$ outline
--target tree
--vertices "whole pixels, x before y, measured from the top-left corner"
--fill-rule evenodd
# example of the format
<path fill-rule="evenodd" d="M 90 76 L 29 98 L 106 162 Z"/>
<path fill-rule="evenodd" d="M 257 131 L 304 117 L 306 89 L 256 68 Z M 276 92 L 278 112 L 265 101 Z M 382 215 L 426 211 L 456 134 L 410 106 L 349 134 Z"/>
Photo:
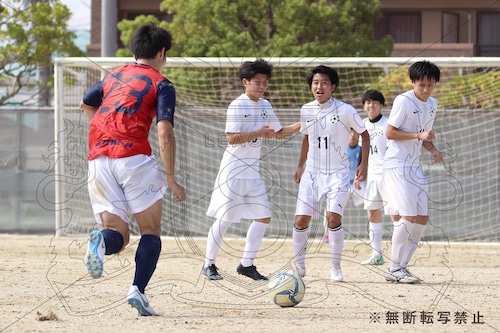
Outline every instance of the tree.
<path fill-rule="evenodd" d="M 167 23 L 158 19 L 152 15 L 139 15 L 133 20 L 128 20 L 126 19 L 119 22 L 117 26 L 120 33 L 120 39 L 122 43 L 127 46 L 124 48 L 119 48 L 116 55 L 119 57 L 124 57 L 131 56 L 131 53 L 128 48 L 129 43 L 133 33 L 139 26 L 149 23 L 153 23 L 163 28 L 167 29 Z M 169 55 L 171 54 L 169 51 Z"/>
<path fill-rule="evenodd" d="M 0 6 L 0 105 L 5 105 L 22 90 L 29 91 L 29 96 L 17 102 L 22 105 L 33 103 L 33 98 L 41 92 L 52 87 L 54 80 L 50 77 L 43 81 L 37 81 L 35 75 L 38 69 L 51 66 L 55 53 L 59 56 L 82 56 L 82 53 L 74 43 L 75 33 L 67 30 L 69 17 L 71 13 L 67 7 L 57 1 L 41 1 L 30 5 L 25 9 L 20 9 L 20 0 L 13 0 L 9 2 L 2 2 Z"/>
<path fill-rule="evenodd" d="M 252 1 L 240 0 L 213 0 L 209 5 L 203 0 L 163 0 L 160 8 L 173 16 L 173 21 L 166 26 L 174 34 L 177 56 L 211 56 L 215 57 L 240 56 L 306 57 L 389 56 L 393 46 L 392 38 L 388 36 L 379 42 L 374 39 L 374 26 L 376 21 L 381 18 L 381 6 L 379 0 L 256 0 Z"/>
<path fill-rule="evenodd" d="M 174 18 L 172 22 L 162 22 L 159 24 L 171 32 L 175 38 L 173 48 L 168 54 L 172 56 L 193 57 L 335 57 L 362 56 L 390 56 L 393 46 L 393 39 L 389 35 L 378 41 L 374 37 L 374 25 L 382 16 L 379 0 L 258 0 L 251 1 L 243 0 L 213 0 L 208 3 L 204 0 L 164 0 L 159 7 Z M 141 16 L 132 21 L 124 21 L 119 29 L 122 33 L 122 42 L 127 46 L 130 35 L 124 35 L 124 30 L 130 32 L 141 23 L 149 21 L 145 16 Z M 121 49 L 119 55 L 130 55 L 129 50 Z M 156 18 L 149 16 L 150 21 L 159 22 Z"/>

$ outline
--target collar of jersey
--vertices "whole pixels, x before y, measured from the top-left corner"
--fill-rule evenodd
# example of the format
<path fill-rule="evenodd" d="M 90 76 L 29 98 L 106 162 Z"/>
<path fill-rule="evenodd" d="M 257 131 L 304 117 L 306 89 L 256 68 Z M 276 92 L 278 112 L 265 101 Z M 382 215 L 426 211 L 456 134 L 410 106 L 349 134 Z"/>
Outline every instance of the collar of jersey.
<path fill-rule="evenodd" d="M 327 102 L 323 103 L 318 103 L 320 102 L 316 101 L 316 105 L 317 105 L 319 109 L 326 109 L 331 107 L 334 103 L 334 102 L 333 98 L 330 98 Z"/>
<path fill-rule="evenodd" d="M 384 115 L 380 114 L 377 116 L 377 117 L 372 120 L 373 119 L 369 119 L 369 120 L 371 123 L 375 123 L 379 121 L 382 117 Z"/>

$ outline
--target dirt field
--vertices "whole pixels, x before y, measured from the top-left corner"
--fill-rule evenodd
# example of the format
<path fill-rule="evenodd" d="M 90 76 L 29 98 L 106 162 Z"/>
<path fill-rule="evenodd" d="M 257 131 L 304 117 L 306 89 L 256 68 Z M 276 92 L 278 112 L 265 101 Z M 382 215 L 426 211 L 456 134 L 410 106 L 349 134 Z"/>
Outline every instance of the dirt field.
<path fill-rule="evenodd" d="M 405 285 L 386 282 L 382 276 L 387 264 L 377 267 L 365 267 L 358 263 L 370 255 L 369 245 L 360 242 L 346 242 L 343 259 L 344 284 L 329 282 L 329 245 L 317 241 L 310 244 L 307 259 L 306 294 L 303 301 L 295 308 L 281 308 L 272 303 L 267 294 L 267 282 L 257 282 L 235 274 L 243 246 L 242 240 L 228 240 L 221 252 L 217 264 L 225 280 L 215 282 L 206 280 L 200 273 L 205 245 L 204 239 L 184 239 L 164 238 L 162 253 L 157 269 L 146 291 L 151 304 L 161 316 L 155 317 L 137 317 L 136 311 L 128 306 L 125 297 L 133 278 L 135 264 L 134 255 L 138 239 L 133 239 L 129 247 L 118 256 L 106 257 L 105 272 L 100 279 L 94 280 L 87 276 L 83 263 L 86 246 L 86 238 L 40 236 L 0 235 L 0 279 L 2 287 L 0 301 L 0 332 L 153 332 L 270 332 L 279 331 L 308 332 L 489 332 L 500 332 L 500 244 L 423 243 L 414 256 L 411 270 L 424 281 L 417 285 Z M 290 240 L 266 240 L 255 263 L 261 273 L 269 276 L 291 266 L 292 248 Z M 386 249 L 385 255 L 386 259 L 391 249 Z"/>

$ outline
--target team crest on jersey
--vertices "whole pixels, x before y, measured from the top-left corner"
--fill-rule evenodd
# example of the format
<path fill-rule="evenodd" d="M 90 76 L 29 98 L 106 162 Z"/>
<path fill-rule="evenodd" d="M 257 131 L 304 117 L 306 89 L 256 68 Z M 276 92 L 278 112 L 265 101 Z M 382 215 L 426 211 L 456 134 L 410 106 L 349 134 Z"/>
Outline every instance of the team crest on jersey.
<path fill-rule="evenodd" d="M 338 114 L 334 114 L 329 117 L 329 121 L 333 124 L 335 124 L 339 123 L 340 119 L 339 115 Z"/>
<path fill-rule="evenodd" d="M 263 109 L 263 111 L 262 109 L 260 115 L 263 119 L 267 119 L 267 110 Z"/>
<path fill-rule="evenodd" d="M 430 113 L 429 111 L 431 117 L 434 117 L 435 113 L 435 110 L 432 106 L 430 109 Z"/>
<path fill-rule="evenodd" d="M 376 136 L 384 136 L 384 129 L 380 128 L 376 130 L 375 133 Z"/>

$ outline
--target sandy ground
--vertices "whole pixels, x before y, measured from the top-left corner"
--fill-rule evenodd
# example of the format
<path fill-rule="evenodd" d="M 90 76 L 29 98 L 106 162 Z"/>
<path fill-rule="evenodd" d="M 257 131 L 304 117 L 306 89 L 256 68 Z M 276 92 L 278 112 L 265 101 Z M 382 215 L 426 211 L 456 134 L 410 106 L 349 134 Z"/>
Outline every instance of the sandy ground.
<path fill-rule="evenodd" d="M 181 332 L 271 332 L 275 331 L 320 332 L 500 332 L 500 244 L 434 243 L 423 243 L 414 256 L 411 269 L 423 282 L 417 285 L 405 285 L 386 282 L 382 273 L 389 266 L 366 267 L 358 264 L 370 255 L 369 245 L 361 242 L 346 242 L 343 257 L 344 283 L 329 282 L 329 245 L 317 241 L 310 244 L 307 259 L 306 294 L 302 302 L 294 308 L 280 308 L 273 303 L 267 293 L 267 282 L 256 282 L 234 273 L 244 245 L 242 240 L 227 240 L 220 254 L 217 265 L 225 280 L 215 282 L 206 280 L 200 273 L 205 245 L 205 239 L 186 239 L 164 238 L 161 257 L 156 271 L 145 293 L 160 317 L 141 317 L 124 301 L 133 277 L 135 265 L 133 260 L 138 238 L 132 239 L 130 246 L 119 255 L 106 257 L 105 272 L 100 279 L 91 279 L 86 273 L 83 263 L 86 246 L 86 237 L 69 237 L 0 235 L 0 279 L 2 287 L 0 301 L 0 332 L 149 332 L 158 331 Z M 265 240 L 255 263 L 260 272 L 270 277 L 277 272 L 291 267 L 291 240 Z M 386 243 L 386 258 L 390 251 L 390 244 Z"/>

